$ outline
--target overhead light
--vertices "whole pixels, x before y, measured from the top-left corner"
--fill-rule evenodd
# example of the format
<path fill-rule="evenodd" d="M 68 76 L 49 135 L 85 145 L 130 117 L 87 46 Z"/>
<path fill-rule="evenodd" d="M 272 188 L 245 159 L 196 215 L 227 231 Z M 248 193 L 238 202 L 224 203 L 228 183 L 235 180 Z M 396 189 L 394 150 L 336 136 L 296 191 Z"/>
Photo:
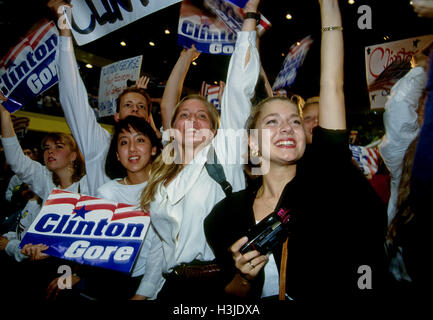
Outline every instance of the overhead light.
<path fill-rule="evenodd" d="M 284 57 L 285 55 L 285 53 L 283 53 L 280 55 Z"/>
<path fill-rule="evenodd" d="M 192 63 L 195 67 L 197 64 L 194 60 Z"/>
<path fill-rule="evenodd" d="M 120 43 L 121 46 L 126 46 L 126 42 L 122 41 Z"/>
<path fill-rule="evenodd" d="M 89 63 L 85 65 L 85 67 L 90 69 L 93 68 L 93 65 Z"/>
<path fill-rule="evenodd" d="M 353 4 L 356 2 L 353 0 L 348 0 L 348 3 L 352 5 Z"/>
<path fill-rule="evenodd" d="M 216 81 L 213 82 L 215 83 L 213 84 L 218 85 L 218 82 Z"/>
<path fill-rule="evenodd" d="M 292 16 L 289 12 L 286 16 L 287 21 L 288 20 L 291 20 L 292 18 Z"/>
<path fill-rule="evenodd" d="M 165 29 L 164 33 L 168 35 L 169 33 L 170 35 L 170 30 L 169 29 Z"/>
<path fill-rule="evenodd" d="M 153 47 L 154 45 L 155 47 L 155 43 L 151 41 L 150 40 L 149 45 Z"/>
<path fill-rule="evenodd" d="M 301 43 L 299 41 L 295 43 L 297 44 L 295 45 L 300 46 Z"/>

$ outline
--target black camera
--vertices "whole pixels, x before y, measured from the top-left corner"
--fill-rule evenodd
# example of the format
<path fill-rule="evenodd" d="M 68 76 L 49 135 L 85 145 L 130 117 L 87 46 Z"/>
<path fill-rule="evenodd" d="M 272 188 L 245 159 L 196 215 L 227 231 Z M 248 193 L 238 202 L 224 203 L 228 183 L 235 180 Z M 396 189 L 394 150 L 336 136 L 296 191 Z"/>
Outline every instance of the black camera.
<path fill-rule="evenodd" d="M 281 208 L 276 210 L 269 215 L 249 230 L 247 236 L 249 240 L 239 251 L 243 254 L 249 251 L 256 250 L 260 252 L 260 254 L 264 255 L 272 251 L 277 246 L 284 242 L 288 235 L 288 227 L 292 217 L 290 210 L 283 208 Z"/>

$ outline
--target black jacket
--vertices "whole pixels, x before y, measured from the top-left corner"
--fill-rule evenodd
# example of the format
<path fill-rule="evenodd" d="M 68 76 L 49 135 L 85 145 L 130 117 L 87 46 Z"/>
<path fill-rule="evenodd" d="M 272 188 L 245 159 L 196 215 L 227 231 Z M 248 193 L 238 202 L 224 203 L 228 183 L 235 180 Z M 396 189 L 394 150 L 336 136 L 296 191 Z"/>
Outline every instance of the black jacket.
<path fill-rule="evenodd" d="M 386 224 L 386 211 L 380 199 L 360 170 L 353 165 L 345 131 L 335 131 L 315 128 L 313 145 L 309 146 L 301 160 L 297 164 L 297 173 L 295 178 L 286 185 L 276 209 L 282 207 L 289 208 L 293 213 L 289 234 L 286 285 L 286 294 L 297 301 L 320 300 L 363 297 L 375 297 L 382 288 L 385 269 L 384 240 Z M 252 207 L 257 191 L 261 184 L 260 178 L 244 190 L 236 193 L 218 203 L 206 219 L 204 224 L 206 237 L 216 256 L 217 261 L 223 265 L 227 283 L 231 280 L 236 272 L 232 258 L 228 249 L 233 243 L 246 234 L 255 223 Z M 254 288 L 251 292 L 253 297 L 259 298 L 265 275 L 261 271 L 254 284 Z M 273 252 L 278 268 L 280 264 L 282 246 L 278 246 Z"/>

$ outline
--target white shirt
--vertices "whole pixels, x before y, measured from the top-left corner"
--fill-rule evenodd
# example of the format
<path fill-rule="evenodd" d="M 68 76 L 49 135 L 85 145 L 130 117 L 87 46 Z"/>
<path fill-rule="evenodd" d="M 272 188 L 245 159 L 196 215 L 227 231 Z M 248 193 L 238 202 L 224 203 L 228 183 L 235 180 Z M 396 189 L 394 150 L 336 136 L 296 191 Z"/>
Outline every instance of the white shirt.
<path fill-rule="evenodd" d="M 161 241 L 155 232 L 152 226 L 150 225 L 146 234 L 138 256 L 135 262 L 132 272 L 132 277 L 143 276 L 136 294 L 144 296 L 154 300 L 164 283 L 164 278 L 162 278 L 162 267 L 164 263 Z M 147 181 L 140 184 L 132 185 L 124 185 L 119 183 L 120 179 L 114 179 L 98 188 L 97 192 L 98 196 L 106 199 L 113 200 L 117 202 L 139 206 L 141 194 L 143 190 L 147 185 Z M 147 258 L 152 251 L 153 260 Z"/>
<path fill-rule="evenodd" d="M 78 69 L 73 49 L 72 38 L 70 37 L 59 36 L 59 66 L 58 74 L 59 80 L 59 95 L 61 103 L 67 123 L 74 137 L 85 160 L 86 170 L 90 195 L 96 196 L 97 188 L 111 180 L 105 173 L 105 161 L 108 151 L 111 139 L 111 134 L 107 131 L 98 123 L 93 110 L 89 104 L 87 91 L 81 78 Z"/>
<path fill-rule="evenodd" d="M 9 232 L 4 235 L 9 241 L 5 248 L 5 252 L 10 256 L 14 257 L 16 261 L 20 262 L 29 257 L 21 253 L 21 248 L 19 247 L 21 240 L 34 220 L 35 220 L 41 209 L 41 207 L 36 200 L 31 199 L 27 203 L 21 212 L 20 220 L 16 231 Z"/>
<path fill-rule="evenodd" d="M 264 268 L 265 279 L 263 287 L 261 296 L 262 298 L 272 296 L 278 295 L 279 293 L 279 275 L 278 268 L 276 264 L 275 259 L 273 254 L 269 254 L 268 260 Z"/>
<path fill-rule="evenodd" d="M 422 67 L 416 67 L 411 70 L 392 87 L 390 96 L 385 106 L 385 111 L 383 116 L 385 129 L 386 132 L 379 146 L 379 151 L 391 175 L 391 192 L 388 207 L 388 222 L 391 222 L 395 215 L 398 195 L 398 189 L 400 182 L 404 155 L 408 147 L 418 134 L 420 129 L 417 112 L 418 102 L 427 81 L 427 77 L 426 73 Z"/>
<path fill-rule="evenodd" d="M 7 188 L 5 193 L 5 197 L 7 201 L 11 202 L 13 194 L 15 187 L 19 186 L 23 183 L 22 182 L 17 176 L 18 175 L 13 175 L 10 180 Z"/>
<path fill-rule="evenodd" d="M 199 152 L 190 164 L 185 166 L 182 170 L 167 186 L 161 185 L 157 191 L 154 200 L 150 205 L 151 222 L 162 239 L 164 255 L 166 260 L 166 272 L 170 272 L 172 268 L 181 263 L 188 263 L 195 259 L 203 261 L 209 261 L 214 259 L 214 255 L 206 240 L 203 225 L 204 218 L 209 214 L 215 204 L 226 197 L 220 185 L 209 176 L 204 166 L 210 146 L 209 144 Z M 256 82 L 260 71 L 260 61 L 256 46 L 256 31 L 252 32 L 239 32 L 235 50 L 230 61 L 226 85 L 222 99 L 221 124 L 220 129 L 243 129 L 251 108 L 250 100 L 253 96 Z M 219 130 L 212 142 L 220 162 L 226 162 L 240 153 L 237 149 L 237 144 Z M 245 179 L 243 171 L 243 165 L 239 163 L 233 164 L 223 164 L 224 171 L 228 182 L 232 185 L 234 192 L 245 188 Z M 245 60 L 249 48 L 250 50 L 250 61 L 245 65 Z M 245 140 L 238 144 L 246 146 Z"/>
<path fill-rule="evenodd" d="M 45 201 L 53 189 L 58 187 L 53 183 L 52 176 L 52 172 L 43 165 L 38 162 L 33 160 L 26 156 L 24 154 L 16 136 L 12 137 L 1 139 L 4 149 L 6 159 L 12 170 L 18 177 L 23 182 L 29 185 L 29 188 L 42 199 Z M 89 192 L 86 176 L 83 176 L 80 181 L 75 182 L 63 190 L 87 195 Z"/>
<path fill-rule="evenodd" d="M 26 156 L 24 154 L 16 136 L 1 139 L 6 159 L 12 170 L 21 181 L 29 185 L 29 188 L 44 201 L 46 200 L 53 189 L 58 187 L 53 183 L 52 176 L 52 172 L 38 162 L 33 160 Z M 88 188 L 86 178 L 86 176 L 83 176 L 80 181 L 74 183 L 63 190 L 77 193 L 88 194 Z M 25 257 L 20 253 L 18 253 L 19 245 L 19 241 L 18 240 L 8 244 L 8 254 L 14 255 L 17 261 L 22 261 Z M 25 232 L 36 217 L 40 210 L 33 201 L 28 201 L 26 206 L 31 206 L 31 214 L 27 220 Z M 15 239 L 19 239 L 18 235 Z"/>

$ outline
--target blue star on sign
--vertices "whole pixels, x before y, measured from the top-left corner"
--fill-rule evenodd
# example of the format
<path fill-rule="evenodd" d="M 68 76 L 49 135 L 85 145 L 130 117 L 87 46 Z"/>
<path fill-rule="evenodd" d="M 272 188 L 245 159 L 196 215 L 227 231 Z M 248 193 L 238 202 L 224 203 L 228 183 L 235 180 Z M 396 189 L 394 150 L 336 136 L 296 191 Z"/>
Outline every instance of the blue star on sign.
<path fill-rule="evenodd" d="M 73 217 L 80 217 L 85 220 L 85 214 L 89 212 L 91 212 L 91 210 L 86 210 L 84 205 L 82 208 L 78 209 L 73 209 L 74 213 L 75 211 L 75 216 Z"/>

